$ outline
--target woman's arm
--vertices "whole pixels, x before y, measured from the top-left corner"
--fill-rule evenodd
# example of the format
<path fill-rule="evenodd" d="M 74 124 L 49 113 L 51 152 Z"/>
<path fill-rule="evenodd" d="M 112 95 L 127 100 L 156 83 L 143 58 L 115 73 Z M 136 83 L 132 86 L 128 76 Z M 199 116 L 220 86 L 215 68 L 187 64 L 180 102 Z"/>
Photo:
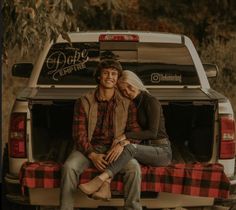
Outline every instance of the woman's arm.
<path fill-rule="evenodd" d="M 145 113 L 143 115 L 146 119 L 147 125 L 146 129 L 140 130 L 142 131 L 132 132 L 126 132 L 125 134 L 126 138 L 131 139 L 136 139 L 145 140 L 154 139 L 157 137 L 158 129 L 160 124 L 162 108 L 160 102 L 156 99 L 154 97 L 150 96 L 146 102 L 145 106 L 145 110 L 141 110 L 141 112 Z M 141 116 L 137 117 L 140 118 L 140 117 Z"/>
<path fill-rule="evenodd" d="M 129 107 L 128 113 L 128 117 L 126 125 L 125 131 L 130 132 L 131 132 L 135 133 L 141 131 L 141 128 L 138 122 L 137 115 L 137 107 L 136 109 L 135 105 L 133 101 L 131 101 Z M 129 138 L 129 139 L 131 143 L 135 143 L 139 144 L 141 141 L 141 139 L 137 138 Z M 127 138 L 126 134 L 124 134 L 124 138 L 123 139 L 125 139 Z M 122 138 L 121 136 L 117 138 L 120 140 L 122 140 Z"/>

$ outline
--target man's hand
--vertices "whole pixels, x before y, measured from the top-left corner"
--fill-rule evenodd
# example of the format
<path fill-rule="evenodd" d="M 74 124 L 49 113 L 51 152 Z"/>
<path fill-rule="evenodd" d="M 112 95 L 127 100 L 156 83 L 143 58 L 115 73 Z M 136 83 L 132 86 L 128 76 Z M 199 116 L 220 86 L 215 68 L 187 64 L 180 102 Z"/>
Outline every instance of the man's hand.
<path fill-rule="evenodd" d="M 98 154 L 94 152 L 90 153 L 88 157 L 89 157 L 89 158 L 93 163 L 96 168 L 100 171 L 101 171 L 101 172 L 105 170 L 108 164 L 108 163 L 105 159 L 106 155 L 104 154 Z"/>
<path fill-rule="evenodd" d="M 105 158 L 106 161 L 107 159 L 108 164 L 113 162 L 113 161 L 117 160 L 120 155 L 123 151 L 124 147 L 119 144 L 117 144 L 110 149 Z"/>

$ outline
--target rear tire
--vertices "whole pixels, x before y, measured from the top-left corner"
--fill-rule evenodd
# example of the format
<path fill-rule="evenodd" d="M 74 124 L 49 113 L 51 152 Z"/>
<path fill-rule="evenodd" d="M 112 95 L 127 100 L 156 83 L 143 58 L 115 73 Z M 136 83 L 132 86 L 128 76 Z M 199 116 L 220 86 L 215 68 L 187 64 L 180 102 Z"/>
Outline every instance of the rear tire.
<path fill-rule="evenodd" d="M 7 210 L 37 210 L 37 207 L 35 206 L 24 205 L 15 203 L 9 201 L 6 196 L 7 192 L 6 184 L 4 178 L 9 171 L 9 164 L 8 149 L 8 145 L 6 142 L 4 149 L 3 157 L 2 170 L 2 175 L 1 179 L 2 183 L 1 190 L 2 188 L 1 198 L 1 202 L 2 208 L 0 209 Z"/>
<path fill-rule="evenodd" d="M 8 169 L 9 164 L 7 163 L 9 163 L 8 158 L 8 144 L 5 144 L 3 156 L 2 169 L 2 175 L 1 173 L 2 177 L 1 176 L 2 183 L 2 187 L 1 185 L 2 192 L 1 197 L 2 209 L 6 210 L 10 210 L 12 209 L 11 207 L 11 203 L 7 200 L 6 195 L 7 189 L 6 191 L 6 186 L 4 178 L 7 173 L 9 172 L 9 167 Z"/>

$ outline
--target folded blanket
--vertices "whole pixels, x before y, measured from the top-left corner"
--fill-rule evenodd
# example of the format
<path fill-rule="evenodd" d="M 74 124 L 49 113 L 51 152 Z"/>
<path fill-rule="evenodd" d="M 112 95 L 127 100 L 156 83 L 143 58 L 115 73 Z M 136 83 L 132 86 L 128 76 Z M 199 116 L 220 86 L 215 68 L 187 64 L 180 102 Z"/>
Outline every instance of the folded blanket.
<path fill-rule="evenodd" d="M 196 163 L 192 164 L 175 164 L 164 167 L 159 167 L 141 166 L 142 176 L 141 192 L 164 192 L 182 194 L 195 196 L 199 196 L 219 198 L 227 198 L 229 195 L 230 182 L 224 172 L 222 165 L 218 164 Z M 55 188 L 60 187 L 61 168 L 62 164 L 51 162 L 25 162 L 21 168 L 19 177 L 22 187 L 35 188 Z M 78 184 L 87 182 L 100 173 L 94 168 L 87 168 L 81 176 Z M 122 174 L 117 174 L 112 181 L 111 186 L 111 190 L 114 191 L 122 192 L 123 190 Z"/>

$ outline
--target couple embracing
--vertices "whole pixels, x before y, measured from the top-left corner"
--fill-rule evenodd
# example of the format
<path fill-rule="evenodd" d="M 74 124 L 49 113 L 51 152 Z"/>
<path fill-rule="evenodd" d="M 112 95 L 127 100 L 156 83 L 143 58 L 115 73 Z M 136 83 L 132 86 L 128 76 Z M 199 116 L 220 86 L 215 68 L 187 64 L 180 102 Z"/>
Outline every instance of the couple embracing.
<path fill-rule="evenodd" d="M 86 194 L 91 196 L 95 199 L 109 200 L 111 198 L 110 183 L 112 179 L 118 172 L 123 174 L 124 192 L 124 210 L 142 210 L 140 198 L 141 184 L 141 171 L 139 163 L 152 166 L 165 166 L 169 164 L 172 156 L 170 143 L 166 134 L 164 118 L 160 102 L 153 97 L 144 86 L 142 82 L 134 72 L 126 70 L 124 72 L 121 65 L 118 60 L 109 58 L 103 58 L 98 65 L 95 75 L 95 79 L 98 85 L 95 90 L 80 98 L 76 102 L 74 111 L 73 128 L 73 135 L 75 142 L 75 148 L 66 160 L 62 170 L 62 176 L 60 200 L 60 210 L 73 210 L 73 193 L 77 190 L 77 186 L 80 174 L 87 168 L 93 166 L 102 173 L 89 182 L 84 184 L 79 185 L 80 190 Z"/>

